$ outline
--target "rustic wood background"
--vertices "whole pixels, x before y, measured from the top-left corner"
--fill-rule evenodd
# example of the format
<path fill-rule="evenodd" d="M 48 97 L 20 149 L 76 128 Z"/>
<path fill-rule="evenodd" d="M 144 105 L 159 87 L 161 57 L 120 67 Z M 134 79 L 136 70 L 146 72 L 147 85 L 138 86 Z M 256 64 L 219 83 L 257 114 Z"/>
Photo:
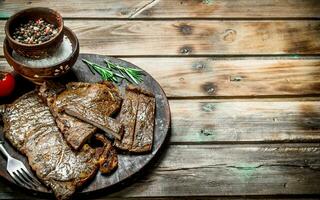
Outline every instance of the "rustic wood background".
<path fill-rule="evenodd" d="M 166 199 L 191 197 L 195 199 L 220 198 L 271 198 L 279 199 L 317 198 L 320 194 L 320 38 L 320 0 L 292 0 L 288 1 L 268 0 L 261 1 L 249 0 L 112 0 L 63 0 L 59 1 L 43 0 L 31 0 L 27 1 L 15 0 L 2 1 L 0 3 L 0 41 L 4 40 L 4 27 L 6 19 L 17 11 L 28 7 L 45 6 L 58 10 L 65 19 L 65 25 L 74 30 L 80 41 L 80 53 L 95 53 L 119 57 L 135 64 L 147 71 L 160 83 L 170 100 L 172 119 L 170 141 L 160 158 L 144 173 L 120 189 L 111 190 L 97 195 L 92 198 L 104 199 L 108 198 L 159 199 Z M 0 180 L 0 199 L 33 198 L 35 197 Z M 0 43 L 0 70 L 12 70 L 3 58 L 2 43 Z"/>

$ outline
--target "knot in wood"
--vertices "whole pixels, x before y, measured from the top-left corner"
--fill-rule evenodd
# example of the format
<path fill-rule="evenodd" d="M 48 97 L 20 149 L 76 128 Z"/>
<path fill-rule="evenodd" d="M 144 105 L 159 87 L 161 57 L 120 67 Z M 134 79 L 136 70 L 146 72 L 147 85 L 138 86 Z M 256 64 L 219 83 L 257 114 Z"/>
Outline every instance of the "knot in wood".
<path fill-rule="evenodd" d="M 210 95 L 214 95 L 216 92 L 216 85 L 214 83 L 210 82 L 207 82 L 203 84 L 202 83 L 201 87 L 203 91 Z"/>
<path fill-rule="evenodd" d="M 185 46 L 180 49 L 180 53 L 185 54 L 190 54 L 192 51 L 192 47 L 188 46 Z"/>
<path fill-rule="evenodd" d="M 192 33 L 192 27 L 190 25 L 186 24 L 182 24 L 179 26 L 179 30 L 182 35 L 191 35 Z"/>
<path fill-rule="evenodd" d="M 231 29 L 226 29 L 223 34 L 223 40 L 230 43 L 234 41 L 235 41 L 237 33 L 235 30 Z"/>

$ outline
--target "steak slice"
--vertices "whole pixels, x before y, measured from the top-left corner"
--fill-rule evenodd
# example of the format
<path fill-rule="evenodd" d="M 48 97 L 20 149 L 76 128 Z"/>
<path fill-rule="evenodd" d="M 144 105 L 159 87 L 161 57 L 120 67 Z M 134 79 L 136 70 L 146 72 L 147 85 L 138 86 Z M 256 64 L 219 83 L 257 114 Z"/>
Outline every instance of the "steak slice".
<path fill-rule="evenodd" d="M 135 131 L 133 139 L 133 143 L 131 148 L 130 151 L 138 153 L 151 151 L 153 142 L 154 125 L 155 115 L 155 98 L 146 93 L 141 93 L 139 96 L 139 102 L 136 120 Z"/>
<path fill-rule="evenodd" d="M 99 110 L 105 116 L 109 116 L 117 112 L 120 108 L 121 102 L 121 98 L 118 90 L 111 82 L 93 83 L 71 82 L 66 85 L 66 89 L 60 93 L 58 92 L 54 93 L 48 84 L 45 84 L 40 87 L 40 96 L 44 97 L 53 115 L 56 119 L 56 123 L 66 139 L 68 143 L 73 149 L 77 150 L 97 131 L 96 127 L 71 116 L 67 115 L 64 111 L 64 106 L 69 105 L 82 105 L 88 108 Z"/>
<path fill-rule="evenodd" d="M 120 122 L 124 125 L 125 129 L 123 139 L 115 141 L 115 146 L 120 149 L 136 153 L 143 153 L 151 151 L 153 143 L 154 124 L 155 116 L 155 99 L 153 94 L 143 89 L 130 85 L 128 85 L 126 89 L 126 93 L 124 101 L 119 116 Z"/>
<path fill-rule="evenodd" d="M 118 148 L 122 150 L 130 150 L 132 146 L 133 142 L 133 138 L 135 129 L 137 110 L 138 110 L 138 105 L 139 95 L 133 90 L 129 87 L 127 87 L 126 90 L 125 98 L 122 104 L 119 116 L 120 122 L 120 123 L 124 125 L 124 131 L 123 138 L 120 140 L 115 140 L 114 145 Z"/>
<path fill-rule="evenodd" d="M 122 98 L 120 97 L 120 93 L 116 86 L 110 82 L 104 81 L 105 82 L 97 83 L 71 82 L 66 85 L 67 89 L 59 95 L 57 100 L 61 101 L 61 103 L 66 102 L 64 101 L 69 100 L 74 103 L 83 105 L 88 108 L 96 109 L 106 116 L 110 116 L 114 114 L 119 110 L 121 106 Z"/>
<path fill-rule="evenodd" d="M 68 199 L 75 192 L 77 188 L 81 186 L 96 174 L 99 165 L 105 165 L 109 166 L 110 160 L 116 160 L 114 150 L 107 145 L 99 149 L 92 149 L 89 145 L 85 144 L 78 152 L 74 152 L 67 144 L 55 123 L 55 119 L 50 112 L 49 108 L 41 102 L 41 101 L 34 90 L 22 96 L 13 103 L 5 106 L 0 106 L 4 124 L 4 135 L 16 149 L 27 156 L 31 168 L 35 171 L 37 176 L 44 184 L 52 189 L 58 199 Z M 109 157 L 111 154 L 113 157 Z M 117 162 L 112 162 L 116 164 Z"/>
<path fill-rule="evenodd" d="M 110 117 L 104 115 L 98 110 L 93 109 L 80 105 L 67 105 L 63 108 L 67 114 L 84 121 L 102 130 L 107 134 L 109 138 L 115 138 L 119 140 L 121 140 L 123 132 L 123 128 L 122 124 L 121 124 L 114 119 Z"/>

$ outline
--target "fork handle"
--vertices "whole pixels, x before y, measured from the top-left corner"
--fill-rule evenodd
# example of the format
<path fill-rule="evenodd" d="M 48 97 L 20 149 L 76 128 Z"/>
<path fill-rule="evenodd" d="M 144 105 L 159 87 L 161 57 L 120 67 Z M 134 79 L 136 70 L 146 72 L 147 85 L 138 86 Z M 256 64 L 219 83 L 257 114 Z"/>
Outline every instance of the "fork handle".
<path fill-rule="evenodd" d="M 0 150 L 2 153 L 7 159 L 11 157 L 5 148 L 3 144 L 4 144 L 4 142 L 0 140 Z"/>

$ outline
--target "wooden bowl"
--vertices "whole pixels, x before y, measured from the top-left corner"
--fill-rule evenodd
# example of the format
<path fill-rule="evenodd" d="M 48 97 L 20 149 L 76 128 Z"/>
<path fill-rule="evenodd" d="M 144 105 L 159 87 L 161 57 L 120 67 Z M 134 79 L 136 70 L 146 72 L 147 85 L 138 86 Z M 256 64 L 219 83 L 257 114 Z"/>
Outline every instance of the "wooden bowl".
<path fill-rule="evenodd" d="M 77 60 L 79 53 L 79 42 L 75 34 L 68 28 L 64 27 L 64 33 L 69 39 L 72 45 L 72 53 L 64 60 L 53 65 L 45 66 L 41 68 L 37 67 L 31 67 L 24 64 L 14 59 L 13 55 L 13 50 L 9 44 L 9 39 L 5 38 L 3 47 L 4 55 L 7 61 L 14 69 L 17 73 L 36 84 L 40 84 L 47 80 L 55 78 L 67 73 Z"/>
<path fill-rule="evenodd" d="M 64 25 L 62 17 L 59 13 L 51 9 L 47 8 L 39 7 L 34 8 L 26 9 L 19 12 L 10 17 L 7 21 L 5 27 L 5 34 L 9 44 L 11 48 L 21 55 L 28 57 L 38 59 L 36 58 L 41 58 L 46 57 L 52 54 L 57 50 L 61 43 L 63 39 L 63 29 Z M 43 43 L 39 44 L 27 44 L 21 43 L 13 39 L 12 35 L 15 29 L 18 25 L 22 23 L 26 23 L 30 20 L 36 20 L 38 19 L 41 18 L 50 23 L 58 27 L 58 33 L 54 37 L 47 41 Z"/>

